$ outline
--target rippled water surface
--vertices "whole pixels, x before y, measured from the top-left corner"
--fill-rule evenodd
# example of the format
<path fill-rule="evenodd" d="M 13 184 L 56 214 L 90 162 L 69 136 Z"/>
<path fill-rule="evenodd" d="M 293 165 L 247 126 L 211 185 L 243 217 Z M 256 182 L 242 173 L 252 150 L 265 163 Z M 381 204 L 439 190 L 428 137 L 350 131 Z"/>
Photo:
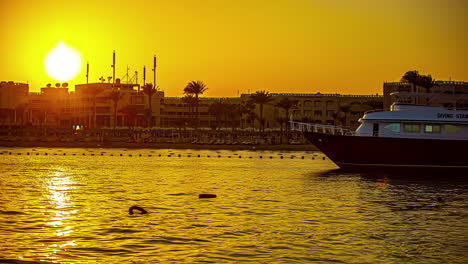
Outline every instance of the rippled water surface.
<path fill-rule="evenodd" d="M 464 181 L 393 178 L 382 175 L 365 175 L 335 172 L 336 167 L 319 152 L 213 151 L 183 150 L 61 149 L 0 148 L 0 263 L 90 263 L 235 263 L 239 262 L 262 263 L 468 263 L 468 215 L 467 196 L 468 184 Z M 133 205 L 142 206 L 148 211 L 148 215 L 128 215 L 128 208 Z M 199 193 L 210 193 L 218 195 L 213 199 L 198 199 Z"/>

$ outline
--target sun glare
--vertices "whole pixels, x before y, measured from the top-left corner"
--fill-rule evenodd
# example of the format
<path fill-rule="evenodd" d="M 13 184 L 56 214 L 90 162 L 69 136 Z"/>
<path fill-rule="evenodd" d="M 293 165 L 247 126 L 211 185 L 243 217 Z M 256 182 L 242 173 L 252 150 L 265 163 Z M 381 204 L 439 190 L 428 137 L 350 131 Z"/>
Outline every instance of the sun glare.
<path fill-rule="evenodd" d="M 67 45 L 61 41 L 46 55 L 44 62 L 44 66 L 47 73 L 50 77 L 58 81 L 63 82 L 68 81 L 72 79 L 80 72 L 81 66 L 81 57 L 78 51 Z"/>

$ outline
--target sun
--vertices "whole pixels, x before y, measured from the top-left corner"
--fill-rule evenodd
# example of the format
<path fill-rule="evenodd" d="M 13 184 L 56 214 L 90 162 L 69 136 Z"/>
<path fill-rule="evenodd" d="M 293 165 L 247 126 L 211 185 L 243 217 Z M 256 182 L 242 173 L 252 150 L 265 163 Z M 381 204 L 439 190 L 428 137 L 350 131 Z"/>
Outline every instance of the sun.
<path fill-rule="evenodd" d="M 62 40 L 45 56 L 44 64 L 45 70 L 50 77 L 60 82 L 68 81 L 72 79 L 80 72 L 81 68 L 81 57 L 78 51 L 73 48 L 68 46 Z"/>

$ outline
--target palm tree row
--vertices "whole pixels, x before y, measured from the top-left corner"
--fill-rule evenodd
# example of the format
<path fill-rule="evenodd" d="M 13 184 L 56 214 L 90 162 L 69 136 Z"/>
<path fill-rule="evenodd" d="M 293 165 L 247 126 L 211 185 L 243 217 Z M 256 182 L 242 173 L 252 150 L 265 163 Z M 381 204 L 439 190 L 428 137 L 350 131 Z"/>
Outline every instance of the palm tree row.
<path fill-rule="evenodd" d="M 224 123 L 224 127 L 227 128 L 229 124 L 233 131 L 235 128 L 240 126 L 241 119 L 242 115 L 242 111 L 240 106 L 236 104 L 225 103 L 220 101 L 221 102 L 216 102 L 210 105 L 208 111 L 211 115 L 215 117 L 216 121 L 216 125 L 211 127 L 215 129 L 221 128 L 221 124 Z"/>
<path fill-rule="evenodd" d="M 263 111 L 264 105 L 269 103 L 274 100 L 269 92 L 265 91 L 256 91 L 256 93 L 250 96 L 250 100 L 254 103 L 259 105 L 259 119 L 258 117 L 260 124 L 260 132 L 264 132 L 265 121 L 263 117 Z"/>

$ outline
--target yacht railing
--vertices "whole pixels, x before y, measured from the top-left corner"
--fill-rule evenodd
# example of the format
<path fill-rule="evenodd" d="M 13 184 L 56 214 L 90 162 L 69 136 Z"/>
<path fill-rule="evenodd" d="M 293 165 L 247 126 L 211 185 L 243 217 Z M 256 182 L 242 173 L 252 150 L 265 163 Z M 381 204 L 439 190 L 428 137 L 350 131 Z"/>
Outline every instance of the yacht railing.
<path fill-rule="evenodd" d="M 343 128 L 338 126 L 328 125 L 310 123 L 306 123 L 293 121 L 289 121 L 291 126 L 291 130 L 294 131 L 307 132 L 311 132 L 327 134 L 336 135 L 341 135 L 354 136 L 355 132 L 352 130 Z"/>

